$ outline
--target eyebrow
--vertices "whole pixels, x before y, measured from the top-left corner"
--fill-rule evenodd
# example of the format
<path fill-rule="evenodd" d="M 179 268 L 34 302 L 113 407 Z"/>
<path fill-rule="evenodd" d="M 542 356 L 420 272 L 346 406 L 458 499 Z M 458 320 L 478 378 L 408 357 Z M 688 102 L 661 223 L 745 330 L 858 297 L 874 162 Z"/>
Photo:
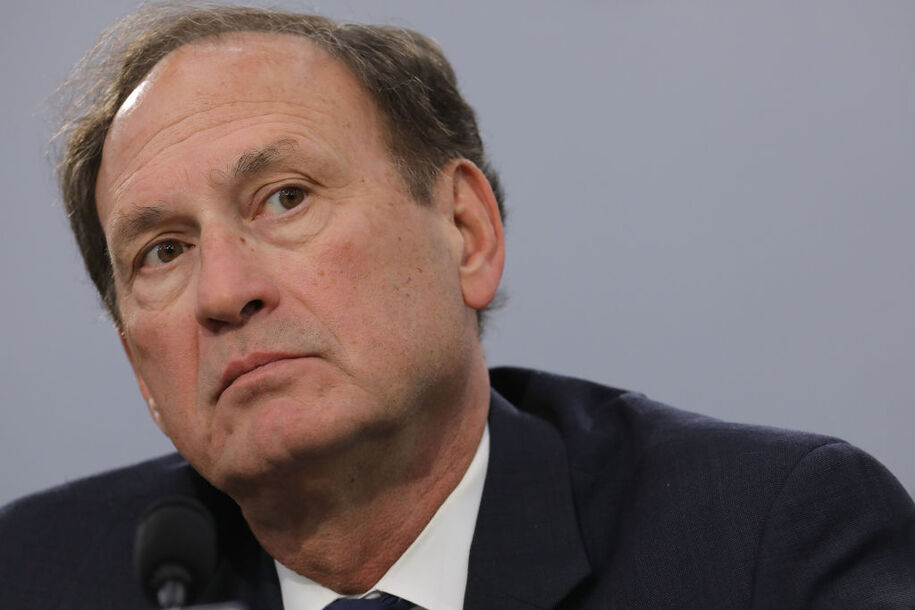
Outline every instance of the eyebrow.
<path fill-rule="evenodd" d="M 156 226 L 167 213 L 164 205 L 150 205 L 119 215 L 112 223 L 112 253 L 117 263 L 124 264 L 119 255 L 122 248 L 142 234 Z"/>
<path fill-rule="evenodd" d="M 291 138 L 284 138 L 259 149 L 254 149 L 246 151 L 239 156 L 234 165 L 230 175 L 235 179 L 251 177 L 270 167 L 287 156 L 289 152 L 296 148 L 296 141 Z"/>

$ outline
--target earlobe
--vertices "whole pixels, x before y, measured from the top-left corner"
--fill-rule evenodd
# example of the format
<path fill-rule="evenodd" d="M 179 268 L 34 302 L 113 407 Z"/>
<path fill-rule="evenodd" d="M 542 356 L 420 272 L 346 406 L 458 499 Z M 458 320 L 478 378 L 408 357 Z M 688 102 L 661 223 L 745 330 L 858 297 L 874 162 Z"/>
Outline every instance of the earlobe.
<path fill-rule="evenodd" d="M 159 429 L 167 436 L 169 436 L 167 431 L 164 426 L 159 408 L 148 387 L 136 366 L 131 349 L 124 333 L 119 330 L 119 337 L 126 356 L 137 380 L 140 391 L 147 405 L 148 411 Z"/>
<path fill-rule="evenodd" d="M 505 249 L 503 227 L 497 201 L 490 185 L 482 171 L 473 163 L 465 159 L 453 160 L 452 193 L 454 204 L 454 221 L 461 234 L 463 245 L 460 269 L 461 287 L 464 300 L 469 307 L 478 310 L 485 308 L 495 296 L 504 267 Z"/>

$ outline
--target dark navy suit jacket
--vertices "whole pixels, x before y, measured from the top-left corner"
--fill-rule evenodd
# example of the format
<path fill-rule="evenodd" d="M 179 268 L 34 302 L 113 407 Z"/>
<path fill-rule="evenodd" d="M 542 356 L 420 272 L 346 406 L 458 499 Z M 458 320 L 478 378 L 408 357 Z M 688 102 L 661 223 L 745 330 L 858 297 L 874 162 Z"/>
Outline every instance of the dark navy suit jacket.
<path fill-rule="evenodd" d="M 490 416 L 491 456 L 471 552 L 465 607 L 471 609 L 606 608 L 915 608 L 915 505 L 897 481 L 873 458 L 839 440 L 800 433 L 731 424 L 663 406 L 640 396 L 578 380 L 519 369 L 494 369 Z M 69 484 L 13 503 L 0 512 L 0 609 L 130 609 L 147 607 L 132 574 L 131 547 L 137 520 L 148 504 L 165 495 L 187 495 L 199 499 L 215 513 L 223 560 L 206 600 L 242 599 L 254 610 L 279 610 L 282 606 L 273 561 L 256 543 L 234 502 L 205 482 L 177 454 Z"/>

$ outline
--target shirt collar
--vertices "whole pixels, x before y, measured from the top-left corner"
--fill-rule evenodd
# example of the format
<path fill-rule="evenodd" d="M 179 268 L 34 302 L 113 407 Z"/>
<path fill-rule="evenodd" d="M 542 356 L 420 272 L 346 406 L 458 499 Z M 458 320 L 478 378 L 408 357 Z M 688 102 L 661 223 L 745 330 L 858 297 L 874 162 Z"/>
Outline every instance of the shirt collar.
<path fill-rule="evenodd" d="M 469 554 L 484 485 L 489 456 L 489 432 L 487 424 L 471 463 L 460 482 L 446 499 L 420 534 L 369 592 L 382 591 L 410 601 L 423 610 L 452 610 L 462 608 L 468 573 Z M 337 593 L 311 580 L 292 571 L 275 561 L 285 610 L 310 610 L 321 609 L 339 597 Z"/>

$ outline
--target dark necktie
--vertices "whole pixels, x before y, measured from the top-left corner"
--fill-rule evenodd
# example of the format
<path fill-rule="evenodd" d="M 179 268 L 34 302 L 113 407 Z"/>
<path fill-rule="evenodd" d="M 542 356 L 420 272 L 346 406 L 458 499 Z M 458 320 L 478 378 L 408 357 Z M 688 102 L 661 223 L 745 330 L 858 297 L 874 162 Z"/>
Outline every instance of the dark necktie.
<path fill-rule="evenodd" d="M 350 599 L 339 599 L 326 606 L 324 610 L 410 610 L 414 608 L 415 604 L 394 596 L 383 593 L 379 596 L 374 598 Z"/>

